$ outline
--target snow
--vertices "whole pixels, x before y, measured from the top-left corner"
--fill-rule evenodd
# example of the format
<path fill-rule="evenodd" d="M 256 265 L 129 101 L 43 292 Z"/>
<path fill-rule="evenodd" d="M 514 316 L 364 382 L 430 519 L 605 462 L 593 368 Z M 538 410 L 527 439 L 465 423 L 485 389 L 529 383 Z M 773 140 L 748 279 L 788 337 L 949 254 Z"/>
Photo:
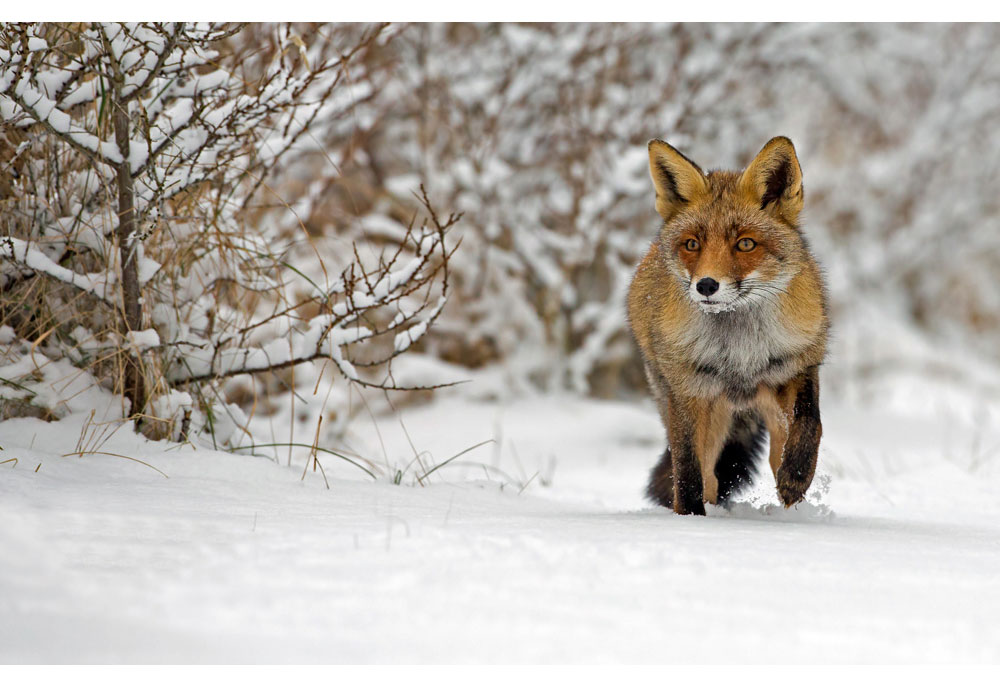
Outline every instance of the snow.
<path fill-rule="evenodd" d="M 661 447 L 662 431 L 651 403 L 587 401 L 564 395 L 486 402 L 444 393 L 435 403 L 377 419 L 384 454 L 369 419 L 356 422 L 346 438 L 382 477 L 374 483 L 356 467 L 320 452 L 325 475 L 306 466 L 304 448 L 290 467 L 261 456 L 240 456 L 145 440 L 126 427 L 88 426 L 80 413 L 52 425 L 28 418 L 0 423 L 0 460 L 18 459 L 0 466 L 0 615 L 0 661 L 492 662 L 721 661 L 996 661 L 1000 656 L 1000 525 L 995 458 L 975 465 L 959 434 L 970 427 L 954 416 L 931 423 L 871 409 L 827 407 L 818 479 L 806 503 L 788 511 L 777 506 L 769 476 L 731 512 L 712 507 L 707 518 L 676 516 L 641 500 L 643 482 Z M 418 485 L 415 478 L 456 454 L 488 438 L 493 440 L 439 469 Z M 996 428 L 980 428 L 987 446 L 1000 441 Z"/>
<path fill-rule="evenodd" d="M 52 260 L 41 251 L 31 247 L 25 240 L 6 236 L 0 239 L 0 248 L 4 256 L 19 262 L 32 269 L 74 286 L 102 300 L 109 300 L 113 295 L 109 293 L 111 285 L 112 275 L 104 273 L 96 273 L 84 275 L 63 267 Z"/>
<path fill-rule="evenodd" d="M 155 329 L 148 329 L 140 331 L 128 331 L 125 336 L 128 346 L 137 352 L 141 352 L 161 345 L 161 341 L 159 336 Z"/>
<path fill-rule="evenodd" d="M 68 359 L 52 360 L 38 350 L 32 350 L 10 362 L 12 351 L 4 351 L 0 359 L 0 412 L 6 399 L 16 399 L 29 402 L 41 409 L 47 409 L 58 418 L 78 414 L 89 417 L 92 412 L 100 420 L 121 415 L 122 402 L 100 387 L 89 371 L 77 369 Z M 0 328 L 0 339 L 4 333 Z"/>
<path fill-rule="evenodd" d="M 394 352 L 399 353 L 408 349 L 417 341 L 424 336 L 430 323 L 440 314 L 446 303 L 446 299 L 443 296 L 434 307 L 424 318 L 416 324 L 398 333 L 394 338 Z M 410 317 L 404 311 L 400 311 L 393 321 L 393 325 L 401 323 Z"/>

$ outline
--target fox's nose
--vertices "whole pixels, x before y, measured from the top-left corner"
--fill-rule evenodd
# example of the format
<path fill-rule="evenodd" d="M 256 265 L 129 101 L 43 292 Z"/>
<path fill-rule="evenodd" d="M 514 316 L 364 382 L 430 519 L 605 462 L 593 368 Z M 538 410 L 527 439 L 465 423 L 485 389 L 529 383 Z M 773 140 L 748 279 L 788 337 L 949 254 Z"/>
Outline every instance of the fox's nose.
<path fill-rule="evenodd" d="M 716 280 L 706 277 L 698 281 L 696 288 L 699 293 L 707 297 L 715 293 L 719 289 L 719 284 Z"/>

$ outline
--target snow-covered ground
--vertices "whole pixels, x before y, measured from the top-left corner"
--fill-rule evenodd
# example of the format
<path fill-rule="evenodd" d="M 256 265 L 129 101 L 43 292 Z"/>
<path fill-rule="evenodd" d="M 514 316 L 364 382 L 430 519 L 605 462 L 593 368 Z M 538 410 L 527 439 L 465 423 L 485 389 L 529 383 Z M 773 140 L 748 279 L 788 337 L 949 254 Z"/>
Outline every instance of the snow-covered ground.
<path fill-rule="evenodd" d="M 827 404 L 818 478 L 806 502 L 789 511 L 777 508 L 770 475 L 729 512 L 713 508 L 707 518 L 681 517 L 649 505 L 641 496 L 647 472 L 661 450 L 662 430 L 651 404 L 587 401 L 565 395 L 500 402 L 446 396 L 434 403 L 354 424 L 351 451 L 373 461 L 379 480 L 329 454 L 319 454 L 330 488 L 319 470 L 303 473 L 305 455 L 243 456 L 148 441 L 123 428 L 85 426 L 85 415 L 74 415 L 53 425 L 21 418 L 0 425 L 0 572 L 0 662 L 300 662 L 911 661 L 1000 660 L 1000 491 L 996 484 L 1000 434 L 995 426 L 943 416 L 917 417 Z M 465 449 L 492 438 L 427 476 L 423 473 Z"/>

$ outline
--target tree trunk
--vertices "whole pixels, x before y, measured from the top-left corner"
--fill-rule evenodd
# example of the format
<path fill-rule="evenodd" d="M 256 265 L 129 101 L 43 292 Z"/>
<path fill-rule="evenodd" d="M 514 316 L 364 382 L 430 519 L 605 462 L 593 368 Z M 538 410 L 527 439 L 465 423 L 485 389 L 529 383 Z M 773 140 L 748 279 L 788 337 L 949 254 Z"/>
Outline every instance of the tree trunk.
<path fill-rule="evenodd" d="M 121 268 L 121 281 L 123 304 L 123 327 L 125 332 L 143 330 L 142 314 L 137 259 L 137 242 L 134 207 L 134 188 L 129 159 L 130 152 L 129 121 L 126 104 L 116 102 L 114 106 L 113 122 L 117 145 L 124 159 L 117 169 L 119 227 L 118 234 Z M 131 401 L 131 415 L 140 415 L 145 409 L 145 386 L 141 362 L 135 353 L 122 353 L 124 394 Z"/>

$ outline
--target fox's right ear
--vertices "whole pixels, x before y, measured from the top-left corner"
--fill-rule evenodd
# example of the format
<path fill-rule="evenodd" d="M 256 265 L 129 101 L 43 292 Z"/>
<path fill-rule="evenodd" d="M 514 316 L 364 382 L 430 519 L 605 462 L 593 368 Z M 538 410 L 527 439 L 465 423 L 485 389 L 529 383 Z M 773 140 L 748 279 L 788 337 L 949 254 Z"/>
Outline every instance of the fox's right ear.
<path fill-rule="evenodd" d="M 656 191 L 656 209 L 666 222 L 679 211 L 692 202 L 704 196 L 708 190 L 708 183 L 701 169 L 693 162 L 677 150 L 662 140 L 654 139 L 648 145 L 651 177 Z"/>

